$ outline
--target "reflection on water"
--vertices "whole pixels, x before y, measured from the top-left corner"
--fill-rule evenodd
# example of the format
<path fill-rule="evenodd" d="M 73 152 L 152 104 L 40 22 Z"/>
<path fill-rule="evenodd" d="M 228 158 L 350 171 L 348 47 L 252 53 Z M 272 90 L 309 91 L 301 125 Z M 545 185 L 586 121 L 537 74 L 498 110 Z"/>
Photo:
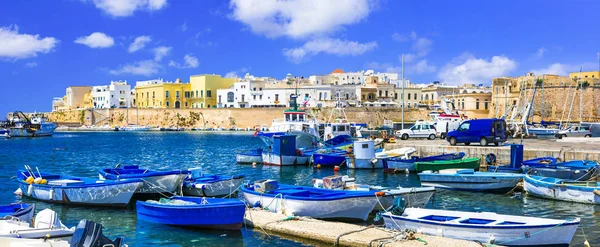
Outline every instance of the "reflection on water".
<path fill-rule="evenodd" d="M 280 167 L 235 165 L 234 150 L 261 146 L 262 142 L 250 134 L 228 133 L 178 132 L 174 133 L 148 132 L 144 133 L 126 132 L 109 132 L 105 133 L 57 133 L 52 138 L 20 139 L 0 140 L 0 165 L 4 172 L 0 174 L 0 205 L 21 200 L 28 202 L 35 202 L 12 194 L 18 184 L 11 177 L 26 164 L 37 166 L 44 172 L 54 172 L 80 176 L 97 177 L 99 168 L 112 167 L 118 164 L 134 164 L 155 169 L 185 169 L 193 167 L 202 167 L 207 173 L 234 174 L 243 174 L 250 180 L 269 178 L 276 179 L 283 183 L 312 186 L 312 178 L 320 178 L 335 174 L 331 168 L 317 169 L 310 167 Z M 136 220 L 135 210 L 133 206 L 123 209 L 76 207 L 36 202 L 39 210 L 49 207 L 56 211 L 67 226 L 74 226 L 82 219 L 89 219 L 104 225 L 106 234 L 110 237 L 124 236 L 129 246 L 274 246 L 302 246 L 300 243 L 274 237 L 270 238 L 261 233 L 243 229 L 239 232 L 211 231 L 164 226 Z M 498 213 L 563 219 L 577 217 L 583 218 L 572 244 L 580 247 L 584 240 L 583 231 L 592 245 L 600 245 L 600 206 L 553 201 L 520 194 L 512 195 L 438 190 L 427 207 L 442 209 L 470 211 L 489 211 Z M 358 183 L 395 187 L 400 186 L 407 187 L 420 185 L 418 176 L 401 174 L 385 174 L 380 171 L 342 169 L 338 174 L 355 176 Z"/>

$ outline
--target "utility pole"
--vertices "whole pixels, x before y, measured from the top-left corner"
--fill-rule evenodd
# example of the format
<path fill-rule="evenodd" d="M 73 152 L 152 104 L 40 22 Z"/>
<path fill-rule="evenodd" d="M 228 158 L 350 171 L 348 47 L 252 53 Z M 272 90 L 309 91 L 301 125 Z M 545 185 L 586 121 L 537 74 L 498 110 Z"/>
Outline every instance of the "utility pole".
<path fill-rule="evenodd" d="M 401 119 L 402 123 L 402 127 L 400 128 L 404 129 L 404 117 L 405 99 L 405 94 L 404 90 L 405 86 L 404 69 L 404 56 L 402 53 L 402 83 L 402 96 L 401 94 L 402 99 L 401 112 L 402 114 Z"/>

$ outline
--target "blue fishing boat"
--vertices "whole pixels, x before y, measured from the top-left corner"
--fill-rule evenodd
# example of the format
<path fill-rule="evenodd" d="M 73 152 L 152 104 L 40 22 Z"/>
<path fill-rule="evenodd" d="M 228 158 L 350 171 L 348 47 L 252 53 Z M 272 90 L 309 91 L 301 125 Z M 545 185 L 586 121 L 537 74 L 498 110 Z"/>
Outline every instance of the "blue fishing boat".
<path fill-rule="evenodd" d="M 240 150 L 236 151 L 236 163 L 241 164 L 251 164 L 255 163 L 258 164 L 262 163 L 262 155 L 263 149 L 261 148 L 257 148 L 259 149 Z"/>
<path fill-rule="evenodd" d="M 600 183 L 593 181 L 577 181 L 561 179 L 550 177 L 533 176 L 527 175 L 524 178 L 524 188 L 527 193 L 537 197 L 545 198 L 564 201 L 592 204 L 600 204 Z"/>
<path fill-rule="evenodd" d="M 326 166 L 341 166 L 345 164 L 346 156 L 348 153 L 347 151 L 336 149 L 321 149 L 314 152 L 312 156 L 312 163 L 316 165 Z"/>
<path fill-rule="evenodd" d="M 139 179 L 131 179 L 115 181 L 107 180 L 103 180 L 45 173 L 35 173 L 28 169 L 30 171 L 20 170 L 17 173 L 17 177 L 20 191 L 22 195 L 46 202 L 76 205 L 105 206 L 125 207 L 129 202 L 135 191 L 143 185 L 143 181 Z"/>
<path fill-rule="evenodd" d="M 472 169 L 462 169 L 449 173 L 439 173 L 423 172 L 418 174 L 421 182 L 422 186 L 432 186 L 438 188 L 458 190 L 481 191 L 508 191 L 514 188 L 523 179 L 523 174 L 491 172 L 476 172 Z"/>
<path fill-rule="evenodd" d="M 263 150 L 262 155 L 263 164 L 267 165 L 280 166 L 308 165 L 310 160 L 311 154 L 306 154 L 300 149 L 296 149 L 296 143 L 297 139 L 296 135 L 284 135 L 273 135 L 273 144 L 271 150 Z"/>
<path fill-rule="evenodd" d="M 538 157 L 540 158 L 536 158 L 528 160 L 523 161 L 523 163 L 521 164 L 528 166 L 536 166 L 553 165 L 557 163 L 557 159 L 553 157 Z"/>
<path fill-rule="evenodd" d="M 33 217 L 35 212 L 35 204 L 26 204 L 12 203 L 14 204 L 4 205 L 0 206 L 0 219 L 13 218 L 18 218 L 20 221 L 25 222 L 32 222 Z"/>
<path fill-rule="evenodd" d="M 4 122 L 0 126 L 1 127 L 7 129 L 9 137 L 34 137 L 51 136 L 54 132 L 57 127 L 56 123 L 48 122 L 47 123 L 46 118 L 43 114 L 35 113 L 28 116 L 23 113 L 19 111 L 14 112 L 9 114 L 9 118 Z"/>
<path fill-rule="evenodd" d="M 176 191 L 181 185 L 184 179 L 191 172 L 184 170 L 179 170 L 161 171 L 146 169 L 141 169 L 137 166 L 124 166 L 121 168 L 119 164 L 116 168 L 101 169 L 99 172 L 99 176 L 101 180 L 111 180 L 118 181 L 132 179 L 140 179 L 143 181 L 143 185 L 135 192 L 138 194 L 148 194 L 171 193 Z"/>
<path fill-rule="evenodd" d="M 236 175 L 232 176 L 228 175 L 217 175 L 203 174 L 201 168 L 190 168 L 191 173 L 184 181 L 182 190 L 183 194 L 188 196 L 211 197 L 217 197 L 230 196 L 236 193 L 243 181 L 244 177 L 243 175 Z"/>
<path fill-rule="evenodd" d="M 457 153 L 442 154 L 438 155 L 421 157 L 417 156 L 412 156 L 408 158 L 402 157 L 391 157 L 383 160 L 384 168 L 386 172 L 404 171 L 415 172 L 414 163 L 417 162 L 430 162 L 444 160 L 452 160 L 461 159 L 465 156 L 465 152 L 455 152 Z"/>
<path fill-rule="evenodd" d="M 556 163 L 551 165 L 545 165 L 527 166 L 525 165 L 521 167 L 523 173 L 535 176 L 551 177 L 556 178 L 562 179 L 582 181 L 590 179 L 594 175 L 598 172 L 600 167 L 597 161 L 587 160 L 576 160 L 572 161 Z"/>
<path fill-rule="evenodd" d="M 11 133 L 6 129 L 0 128 L 0 138 L 6 138 L 10 137 L 9 133 Z"/>
<path fill-rule="evenodd" d="M 237 230 L 241 229 L 244 218 L 246 205 L 241 200 L 233 199 L 205 198 L 176 196 L 168 199 L 162 199 L 159 201 L 138 201 L 136 204 L 136 212 L 139 220 L 147 221 L 162 224 L 178 226 L 214 229 L 218 229 Z"/>
<path fill-rule="evenodd" d="M 265 208 L 272 212 L 280 213 L 284 211 L 288 214 L 325 219 L 355 219 L 366 220 L 369 214 L 374 208 L 377 202 L 377 199 L 374 192 L 351 191 L 322 189 L 318 188 L 280 184 L 273 180 L 261 180 L 242 188 L 243 195 L 246 201 L 252 206 Z"/>

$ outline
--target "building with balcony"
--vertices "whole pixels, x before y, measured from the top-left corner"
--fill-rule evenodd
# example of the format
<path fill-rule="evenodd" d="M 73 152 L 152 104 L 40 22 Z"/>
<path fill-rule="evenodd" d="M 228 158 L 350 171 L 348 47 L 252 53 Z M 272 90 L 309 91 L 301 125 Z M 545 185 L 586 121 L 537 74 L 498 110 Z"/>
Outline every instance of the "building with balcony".
<path fill-rule="evenodd" d="M 133 104 L 139 108 L 191 108 L 192 106 L 191 102 L 192 96 L 191 85 L 188 83 L 183 83 L 180 78 L 174 82 L 164 81 L 160 78 L 155 80 L 143 81 L 136 83 L 134 100 Z"/>
<path fill-rule="evenodd" d="M 127 108 L 132 107 L 133 103 L 131 92 L 131 86 L 125 81 L 111 81 L 110 85 L 98 86 L 94 86 L 92 89 L 91 96 L 93 100 L 93 107 L 96 109 L 119 108 Z"/>
<path fill-rule="evenodd" d="M 190 102 L 192 108 L 208 108 L 217 107 L 217 90 L 222 89 L 227 89 L 233 86 L 234 82 L 238 79 L 234 78 L 224 78 L 219 75 L 202 74 L 204 75 L 196 75 L 190 76 Z"/>

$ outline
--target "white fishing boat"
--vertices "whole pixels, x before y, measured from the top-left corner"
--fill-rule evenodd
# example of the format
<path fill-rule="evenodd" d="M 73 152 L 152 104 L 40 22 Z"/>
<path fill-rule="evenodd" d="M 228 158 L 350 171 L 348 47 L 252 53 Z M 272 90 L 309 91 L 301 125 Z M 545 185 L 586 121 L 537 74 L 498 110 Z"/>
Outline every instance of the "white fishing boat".
<path fill-rule="evenodd" d="M 516 186 L 523 178 L 523 174 L 494 172 L 476 172 L 472 169 L 461 169 L 448 172 L 439 171 L 441 173 L 437 173 L 425 171 L 418 174 L 421 182 L 421 186 L 431 186 L 439 188 L 459 190 L 482 191 L 500 191 L 504 190 L 508 191 L 516 187 Z"/>
<path fill-rule="evenodd" d="M 521 216 L 504 215 L 488 212 L 479 213 L 443 210 L 411 208 L 407 208 L 400 214 L 396 215 L 391 212 L 387 212 L 382 215 L 387 228 L 399 230 L 410 230 L 423 234 L 478 242 L 498 245 L 515 246 L 548 246 L 552 245 L 563 246 L 569 246 L 580 222 L 579 218 L 568 220 L 560 220 Z"/>
<path fill-rule="evenodd" d="M 243 175 L 236 175 L 232 176 L 226 175 L 217 175 L 205 174 L 202 172 L 202 168 L 190 168 L 191 173 L 184 181 L 182 191 L 184 195 L 188 196 L 211 197 L 218 197 L 229 196 L 236 193 L 236 191 L 240 186 L 243 183 L 244 177 Z"/>
<path fill-rule="evenodd" d="M 253 207 L 261 207 L 276 213 L 284 213 L 288 215 L 301 216 L 324 219 L 355 219 L 366 220 L 377 203 L 377 199 L 373 192 L 352 191 L 338 191 L 326 189 L 279 184 L 275 181 L 271 180 L 262 180 L 242 188 L 243 195 L 246 201 Z"/>
<path fill-rule="evenodd" d="M 172 193 L 177 192 L 180 188 L 184 180 L 190 172 L 186 170 L 171 170 L 163 171 L 147 169 L 141 169 L 137 166 L 133 165 L 129 166 L 118 166 L 114 168 L 107 168 L 99 170 L 99 179 L 101 180 L 118 181 L 136 179 L 140 179 L 143 181 L 143 185 L 135 191 L 136 194 L 149 194 Z"/>
<path fill-rule="evenodd" d="M 272 138 L 273 143 L 270 150 L 263 150 L 262 155 L 262 161 L 264 165 L 283 166 L 308 165 L 310 161 L 311 155 L 305 154 L 301 150 L 296 148 L 297 147 L 296 143 L 297 137 L 294 135 L 274 135 Z"/>
<path fill-rule="evenodd" d="M 573 202 L 591 204 L 600 204 L 600 183 L 593 181 L 577 181 L 546 177 L 526 175 L 524 178 L 524 188 L 527 193 L 537 197 Z"/>
<path fill-rule="evenodd" d="M 379 201 L 374 210 L 384 210 L 392 206 L 393 198 L 400 197 L 404 198 L 408 206 L 413 207 L 424 207 L 429 202 L 435 191 L 435 187 L 415 187 L 405 188 L 401 187 L 391 188 L 387 187 L 358 184 L 355 183 L 355 179 L 345 175 L 343 176 L 336 175 L 318 179 L 313 179 L 313 183 L 314 187 L 319 188 L 338 190 L 357 191 L 378 192 L 378 199 Z"/>

